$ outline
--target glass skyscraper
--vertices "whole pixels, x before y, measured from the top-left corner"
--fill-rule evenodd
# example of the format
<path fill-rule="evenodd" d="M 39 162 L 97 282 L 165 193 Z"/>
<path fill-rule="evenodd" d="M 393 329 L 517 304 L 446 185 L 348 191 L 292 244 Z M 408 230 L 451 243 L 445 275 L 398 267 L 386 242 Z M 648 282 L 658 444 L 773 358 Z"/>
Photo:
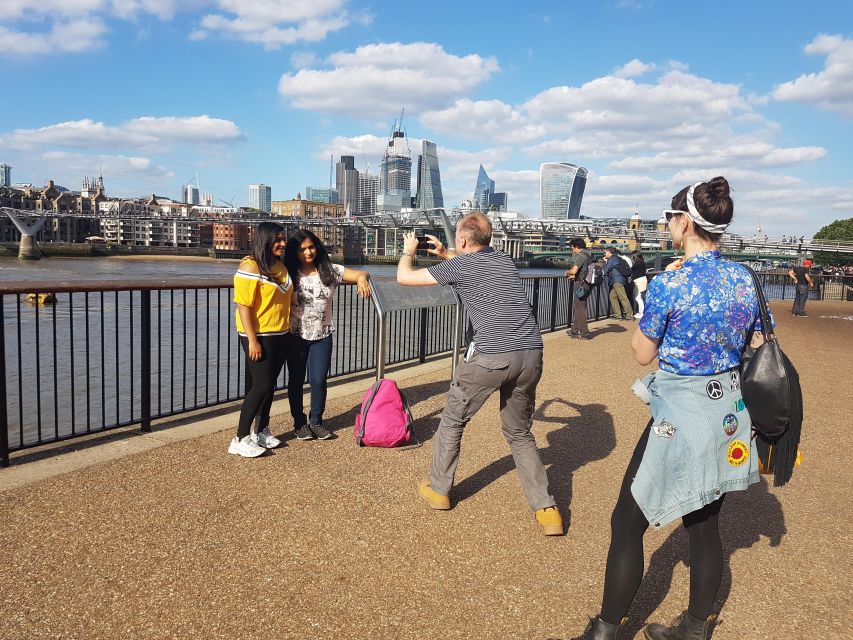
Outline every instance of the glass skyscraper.
<path fill-rule="evenodd" d="M 271 210 L 271 187 L 261 183 L 262 184 L 257 184 L 249 185 L 249 207 L 255 209 L 269 213 Z"/>
<path fill-rule="evenodd" d="M 444 208 L 436 143 L 424 140 L 422 142 L 421 154 L 418 160 L 418 171 L 416 205 L 420 209 Z"/>
<path fill-rule="evenodd" d="M 474 196 L 474 203 L 483 210 L 488 210 L 488 194 L 495 193 L 495 184 L 494 180 L 490 179 L 483 166 L 480 165 L 475 187 Z"/>
<path fill-rule="evenodd" d="M 558 163 L 543 163 L 540 167 L 540 192 L 541 214 L 542 218 L 561 220 L 579 218 L 582 200 L 588 173 L 587 169 L 569 163 L 562 162 Z"/>

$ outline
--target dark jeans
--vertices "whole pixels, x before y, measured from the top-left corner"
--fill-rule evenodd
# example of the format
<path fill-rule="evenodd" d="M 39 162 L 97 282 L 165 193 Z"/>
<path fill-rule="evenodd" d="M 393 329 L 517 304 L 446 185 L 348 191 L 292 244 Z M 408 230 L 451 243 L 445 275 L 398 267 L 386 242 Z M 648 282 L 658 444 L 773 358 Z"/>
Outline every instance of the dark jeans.
<path fill-rule="evenodd" d="M 303 389 L 307 370 L 311 391 L 310 425 L 322 425 L 327 395 L 327 377 L 331 362 L 332 346 L 332 336 L 313 341 L 307 340 L 292 334 L 292 348 L 287 351 L 288 381 L 288 397 L 295 428 L 305 424 L 303 404 Z"/>
<path fill-rule="evenodd" d="M 808 298 L 809 292 L 808 285 L 804 285 L 796 284 L 796 293 L 795 300 L 793 305 L 792 312 L 795 315 L 799 315 L 804 314 L 806 302 Z"/>
<path fill-rule="evenodd" d="M 572 324 L 570 329 L 571 333 L 584 335 L 585 336 L 589 334 L 587 321 L 588 301 L 591 294 L 582 300 L 573 295 L 573 309 Z M 582 283 L 576 281 L 574 287 L 582 286 Z"/>
<path fill-rule="evenodd" d="M 240 343 L 246 355 L 246 392 L 240 414 L 237 436 L 242 439 L 250 433 L 252 421 L 258 416 L 258 430 L 268 427 L 270 410 L 273 399 L 275 383 L 282 369 L 291 337 L 287 334 L 258 337 L 262 350 L 261 360 L 254 361 L 248 357 L 248 338 L 240 335 Z"/>

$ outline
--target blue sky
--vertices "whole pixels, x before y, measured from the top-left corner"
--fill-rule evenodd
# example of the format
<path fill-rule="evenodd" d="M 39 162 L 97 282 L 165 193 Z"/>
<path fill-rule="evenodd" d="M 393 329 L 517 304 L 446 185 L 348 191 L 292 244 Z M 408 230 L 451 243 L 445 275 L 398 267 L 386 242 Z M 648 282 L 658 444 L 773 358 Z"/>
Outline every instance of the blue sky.
<path fill-rule="evenodd" d="M 539 217 L 538 168 L 543 161 L 569 161 L 591 170 L 582 212 L 592 216 L 628 216 L 636 205 L 645 218 L 655 218 L 682 186 L 721 174 L 730 178 L 736 204 L 733 231 L 751 236 L 759 223 L 769 235 L 810 234 L 835 219 L 853 217 L 853 1 L 829 0 L 805 4 L 786 1 L 692 2 L 628 0 L 540 2 L 300 0 L 4 0 L 0 7 L 0 63 L 4 71 L 4 95 L 0 103 L 0 161 L 13 165 L 13 181 L 42 184 L 48 179 L 77 190 L 84 175 L 104 174 L 108 195 L 126 197 L 154 193 L 174 197 L 197 172 L 202 191 L 236 204 L 247 204 L 249 183 L 271 184 L 274 199 L 290 199 L 310 185 L 323 186 L 329 182 L 329 155 L 354 154 L 358 169 L 377 172 L 383 144 L 402 107 L 413 153 L 424 138 L 437 142 L 446 206 L 471 197 L 479 163 L 509 196 L 510 207 Z"/>

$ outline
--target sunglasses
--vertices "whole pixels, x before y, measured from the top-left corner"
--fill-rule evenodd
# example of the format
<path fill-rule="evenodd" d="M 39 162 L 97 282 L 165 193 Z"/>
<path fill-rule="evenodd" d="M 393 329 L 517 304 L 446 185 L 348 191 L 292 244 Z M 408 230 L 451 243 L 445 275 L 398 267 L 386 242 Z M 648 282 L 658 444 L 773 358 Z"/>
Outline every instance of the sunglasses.
<path fill-rule="evenodd" d="M 664 210 L 663 213 L 665 217 L 667 222 L 670 222 L 674 215 L 683 215 L 687 213 L 687 212 L 680 210 Z"/>

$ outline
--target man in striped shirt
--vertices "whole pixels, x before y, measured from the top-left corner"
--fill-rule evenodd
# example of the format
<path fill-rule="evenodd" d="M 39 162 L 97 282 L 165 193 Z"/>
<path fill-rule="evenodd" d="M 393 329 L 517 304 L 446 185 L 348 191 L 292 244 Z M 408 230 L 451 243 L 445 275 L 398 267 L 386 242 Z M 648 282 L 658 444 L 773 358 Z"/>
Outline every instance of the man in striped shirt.
<path fill-rule="evenodd" d="M 543 345 L 539 329 L 517 270 L 509 255 L 490 247 L 492 228 L 487 216 L 475 212 L 464 217 L 456 227 L 455 250 L 447 249 L 435 236 L 427 236 L 432 246 L 427 252 L 444 259 L 443 263 L 421 270 L 413 270 L 412 259 L 419 242 L 414 233 L 404 235 L 404 251 L 398 265 L 397 278 L 398 284 L 414 286 L 450 285 L 457 293 L 474 328 L 474 338 L 463 362 L 458 366 L 434 442 L 430 477 L 419 485 L 418 492 L 435 509 L 450 509 L 449 495 L 458 463 L 463 430 L 472 417 L 495 391 L 500 391 L 502 431 L 509 444 L 525 495 L 545 535 L 563 535 L 562 518 L 549 491 L 547 477 L 531 430 L 536 387 L 542 374 Z"/>

